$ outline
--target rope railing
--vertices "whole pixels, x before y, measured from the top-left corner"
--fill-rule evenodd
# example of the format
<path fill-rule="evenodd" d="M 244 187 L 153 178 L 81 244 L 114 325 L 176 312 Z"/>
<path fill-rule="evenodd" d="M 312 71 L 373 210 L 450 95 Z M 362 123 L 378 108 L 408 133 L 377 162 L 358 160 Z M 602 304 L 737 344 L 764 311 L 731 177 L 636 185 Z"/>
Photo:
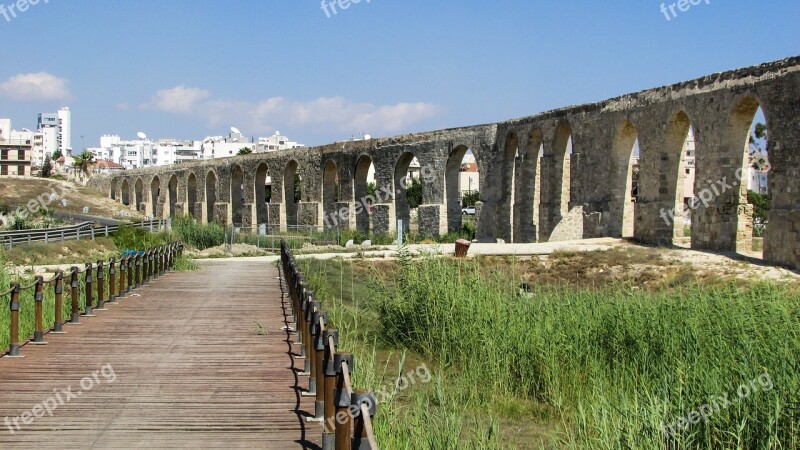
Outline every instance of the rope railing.
<path fill-rule="evenodd" d="M 180 242 L 175 242 L 131 255 L 125 255 L 120 258 L 120 275 L 117 279 L 117 265 L 115 257 L 107 262 L 101 260 L 94 265 L 90 262 L 81 269 L 77 266 L 72 266 L 68 272 L 57 271 L 50 280 L 45 281 L 43 276 L 37 275 L 31 284 L 11 283 L 10 289 L 0 293 L 0 297 L 10 296 L 10 341 L 6 357 L 22 357 L 20 350 L 24 345 L 46 345 L 44 338 L 46 333 L 63 334 L 63 324 L 79 324 L 82 317 L 95 317 L 94 311 L 105 311 L 108 304 L 115 304 L 133 289 L 143 286 L 142 279 L 143 274 L 148 277 L 157 263 L 159 277 L 174 267 L 175 258 L 182 255 L 184 245 Z M 32 336 L 27 336 L 24 343 L 20 335 L 20 325 L 21 293 L 33 288 L 34 313 L 34 330 Z M 45 330 L 44 321 L 44 285 L 52 285 L 54 298 L 54 324 Z M 65 278 L 68 283 L 70 316 L 67 322 L 63 322 L 64 304 L 64 286 Z M 141 254 L 150 256 L 151 262 L 145 266 Z M 84 307 L 82 313 L 80 308 L 81 296 L 84 300 Z M 84 277 L 82 290 L 80 279 L 82 274 Z"/>
<path fill-rule="evenodd" d="M 288 245 L 281 241 L 281 264 L 282 280 L 288 288 L 289 302 L 292 312 L 293 327 L 287 327 L 288 332 L 295 334 L 296 343 L 300 345 L 300 358 L 304 359 L 304 375 L 309 376 L 309 385 L 304 395 L 315 397 L 315 408 L 313 421 L 322 422 L 323 426 L 322 450 L 378 450 L 372 421 L 378 407 L 375 393 L 354 389 L 351 378 L 354 367 L 354 356 L 350 353 L 338 352 L 339 338 L 338 330 L 330 328 L 328 316 L 310 289 L 303 274 L 299 269 Z"/>

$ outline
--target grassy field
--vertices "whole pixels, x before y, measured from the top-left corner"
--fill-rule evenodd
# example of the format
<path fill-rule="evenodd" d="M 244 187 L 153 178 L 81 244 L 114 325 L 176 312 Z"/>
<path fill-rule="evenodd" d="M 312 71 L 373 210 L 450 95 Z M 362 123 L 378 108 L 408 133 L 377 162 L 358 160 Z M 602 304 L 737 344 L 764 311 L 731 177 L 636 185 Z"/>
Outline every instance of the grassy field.
<path fill-rule="evenodd" d="M 347 345 L 358 357 L 356 380 L 360 386 L 380 391 L 423 363 L 432 374 L 430 383 L 418 383 L 381 403 L 375 427 L 384 448 L 556 448 L 579 449 L 749 448 L 800 449 L 800 310 L 800 290 L 797 285 L 737 281 L 695 273 L 691 267 L 660 260 L 657 249 L 589 255 L 557 254 L 545 262 L 495 258 L 471 260 L 401 258 L 399 262 L 301 261 L 319 298 L 325 302 Z M 530 293 L 519 289 L 524 282 L 530 286 Z"/>

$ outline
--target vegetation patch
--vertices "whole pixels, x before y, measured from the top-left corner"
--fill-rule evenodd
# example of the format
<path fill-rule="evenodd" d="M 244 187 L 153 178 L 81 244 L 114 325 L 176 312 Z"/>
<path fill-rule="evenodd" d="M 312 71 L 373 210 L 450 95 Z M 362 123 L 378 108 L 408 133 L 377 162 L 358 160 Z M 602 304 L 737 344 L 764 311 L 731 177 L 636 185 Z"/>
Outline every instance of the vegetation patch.
<path fill-rule="evenodd" d="M 376 391 L 419 362 L 426 363 L 434 375 L 430 383 L 416 386 L 381 404 L 375 427 L 381 443 L 389 448 L 798 448 L 800 441 L 796 400 L 800 397 L 800 303 L 797 284 L 776 284 L 697 276 L 690 266 L 667 259 L 656 249 L 618 250 L 583 254 L 558 253 L 546 259 L 483 258 L 460 260 L 445 258 L 412 259 L 404 254 L 397 262 L 299 260 L 315 291 L 343 335 L 342 342 L 359 357 L 357 378 Z M 724 394 L 736 400 L 702 420 L 668 435 L 664 429 Z M 768 375 L 772 389 L 759 385 L 739 401 L 739 387 Z"/>

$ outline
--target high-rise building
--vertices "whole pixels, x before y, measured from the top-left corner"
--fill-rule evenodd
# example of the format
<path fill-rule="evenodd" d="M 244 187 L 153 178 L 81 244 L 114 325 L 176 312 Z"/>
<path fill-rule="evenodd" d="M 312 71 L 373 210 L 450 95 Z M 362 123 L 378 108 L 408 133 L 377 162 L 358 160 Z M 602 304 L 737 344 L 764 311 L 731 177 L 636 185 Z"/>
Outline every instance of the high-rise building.
<path fill-rule="evenodd" d="M 72 150 L 71 139 L 71 112 L 69 108 L 65 107 L 59 109 L 58 113 L 42 113 L 38 115 L 38 120 L 37 127 L 40 132 L 47 132 L 48 136 L 52 136 L 53 131 L 46 130 L 54 130 L 55 136 L 54 146 L 49 146 L 45 148 L 45 152 L 51 153 L 58 149 L 63 154 L 70 154 Z"/>
<path fill-rule="evenodd" d="M 57 113 L 59 128 L 59 133 L 58 137 L 59 147 L 63 154 L 67 154 L 72 152 L 71 137 L 71 110 L 67 107 L 61 107 Z"/>
<path fill-rule="evenodd" d="M 11 130 L 11 120 L 9 119 L 0 119 L 0 141 L 7 139 L 9 139 Z"/>

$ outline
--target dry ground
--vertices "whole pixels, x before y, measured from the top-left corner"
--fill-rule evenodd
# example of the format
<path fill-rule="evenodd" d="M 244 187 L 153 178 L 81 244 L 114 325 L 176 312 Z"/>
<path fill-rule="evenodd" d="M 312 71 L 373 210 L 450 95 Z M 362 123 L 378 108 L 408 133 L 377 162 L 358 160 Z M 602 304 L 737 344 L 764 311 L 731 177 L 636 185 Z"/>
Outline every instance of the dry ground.
<path fill-rule="evenodd" d="M 1 178 L 0 183 L 0 205 L 12 210 L 40 197 L 45 199 L 45 206 L 61 213 L 72 214 L 79 214 L 83 212 L 84 207 L 88 207 L 90 215 L 121 219 L 142 220 L 142 215 L 125 207 L 119 203 L 103 196 L 89 188 L 77 185 L 71 182 L 59 180 L 34 178 Z M 47 197 L 52 193 L 67 199 L 67 206 L 62 206 L 60 200 L 51 203 Z"/>

